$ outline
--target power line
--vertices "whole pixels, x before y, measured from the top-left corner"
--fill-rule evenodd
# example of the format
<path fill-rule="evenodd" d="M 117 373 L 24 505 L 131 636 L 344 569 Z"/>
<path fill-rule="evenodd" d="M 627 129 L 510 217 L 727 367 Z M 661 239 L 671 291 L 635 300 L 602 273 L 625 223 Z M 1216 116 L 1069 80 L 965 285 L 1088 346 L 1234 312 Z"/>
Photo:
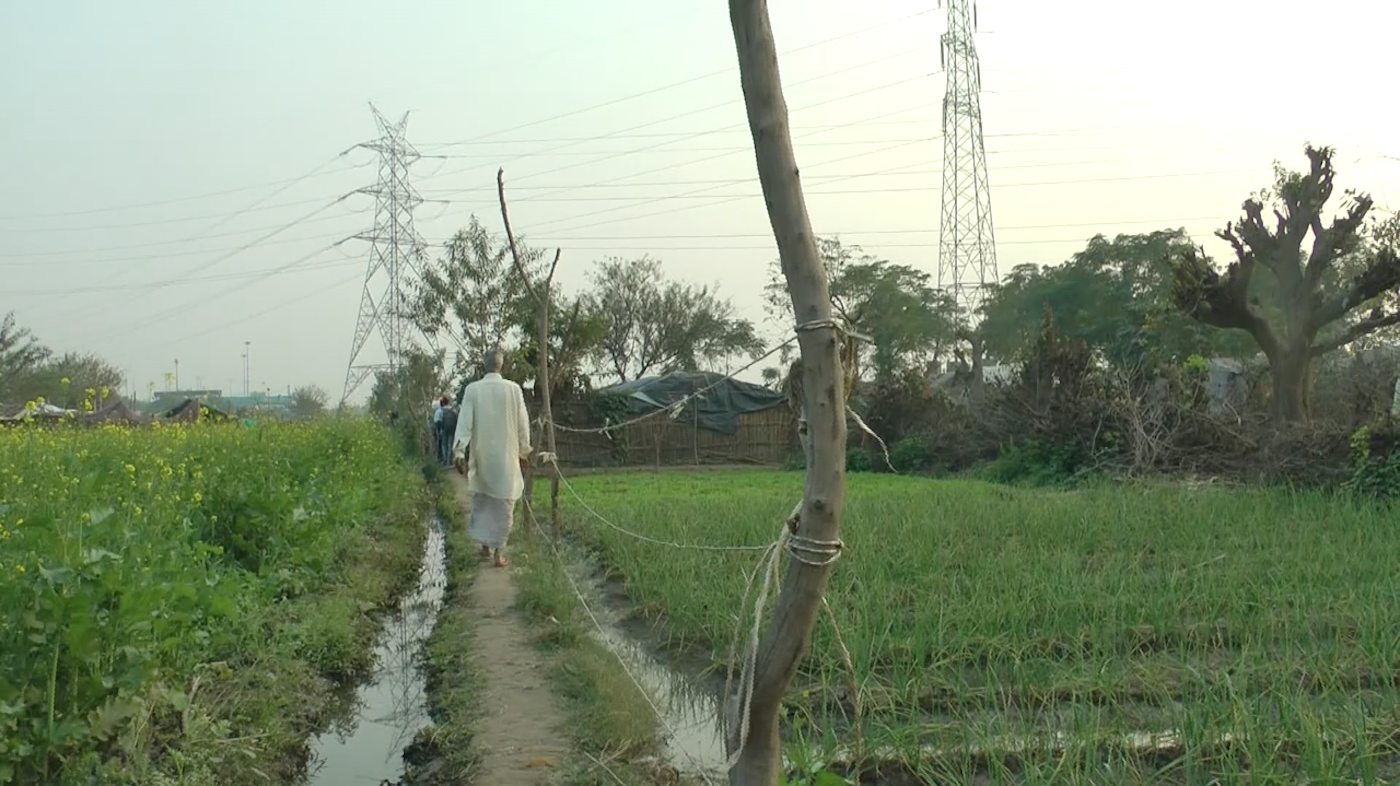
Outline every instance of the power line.
<path fill-rule="evenodd" d="M 309 178 L 329 175 L 362 167 L 367 164 L 351 164 L 348 169 L 329 172 L 318 172 L 293 178 L 270 181 L 180 197 L 136 203 L 132 203 L 80 210 L 20 215 L 0 215 L 0 221 L 16 221 L 109 213 L 178 204 L 230 195 L 277 185 L 293 185 L 304 181 Z M 122 228 L 141 224 L 122 223 L 109 228 Z M 51 228 L 40 230 L 27 230 L 51 232 L 55 230 Z M 7 229 L 6 232 L 27 231 L 23 230 Z M 326 163 L 340 159 L 340 154 Z"/>
<path fill-rule="evenodd" d="M 625 102 L 660 93 L 715 77 L 733 75 L 734 69 L 729 67 L 667 85 L 642 91 L 570 111 L 457 141 L 435 145 L 423 145 L 424 150 L 474 143 L 494 137 L 617 105 Z M 934 9 L 927 9 L 891 20 L 783 51 L 782 55 L 786 56 L 857 36 L 893 25 L 902 23 L 932 13 Z"/>
<path fill-rule="evenodd" d="M 55 289 L 17 290 L 6 294 L 21 296 L 53 296 L 79 294 L 98 292 L 143 291 L 158 289 L 181 284 L 198 284 L 254 278 L 261 280 L 290 271 L 284 266 L 249 271 L 189 278 L 178 280 L 162 280 L 110 285 Z M 363 261 L 357 259 L 352 261 L 344 260 L 299 267 L 298 272 L 363 265 Z"/>
<path fill-rule="evenodd" d="M 729 179 L 704 179 L 631 183 L 613 183 L 605 182 L 567 186 L 535 186 L 534 189 L 589 189 L 655 188 L 675 186 L 718 185 L 751 185 L 753 178 L 733 178 Z M 1006 165 L 993 167 L 997 171 L 1089 166 L 1159 160 L 1173 156 L 1143 156 Z M 80 249 L 56 250 L 6 255 L 12 258 L 68 256 L 82 254 L 102 254 L 106 252 L 181 245 L 189 242 L 184 240 L 166 240 L 147 243 Z M 872 171 L 845 174 L 811 175 L 805 178 L 809 184 L 844 179 L 870 179 L 938 175 L 942 169 L 911 169 Z M 230 247 L 73 261 L 64 264 L 87 264 L 174 258 L 225 251 Z M 539 201 L 602 201 L 626 199 L 653 201 L 668 195 L 648 196 L 630 197 L 584 197 L 543 199 Z M 343 236 L 337 233 L 263 242 L 263 246 L 328 239 Z M 0 262 L 0 267 L 20 267 L 43 266 L 53 263 L 46 261 Z M 267 225 L 236 232 L 208 235 L 207 238 L 244 236 L 250 232 L 267 230 Z M 318 223 L 329 220 L 339 220 L 342 216 L 327 216 L 305 220 L 303 224 Z M 910 143 L 922 140 L 910 139 Z"/>
<path fill-rule="evenodd" d="M 242 253 L 320 213 L 348 197 L 347 194 L 293 221 L 283 225 L 261 236 L 257 239 L 216 257 L 179 276 L 161 282 L 151 289 L 142 291 L 138 298 L 148 294 L 153 291 L 189 278 L 193 274 L 209 268 Z M 99 311 L 89 310 L 87 319 L 80 320 L 74 327 L 80 327 L 89 323 L 91 319 L 106 316 Z M 113 279 L 109 278 L 103 280 L 99 285 L 108 283 Z M 326 248 L 334 247 L 337 243 Z"/>
<path fill-rule="evenodd" d="M 219 290 L 212 295 L 188 302 L 127 326 L 124 330 L 103 337 L 108 339 L 125 337 L 145 328 L 196 309 L 207 308 L 211 303 L 229 296 L 281 273 L 289 271 L 351 239 L 346 238 L 340 241 L 327 245 L 238 286 Z M 161 286 L 168 286 L 171 282 L 164 282 Z"/>
<path fill-rule="evenodd" d="M 639 152 L 663 148 L 681 141 L 698 138 L 743 127 L 742 123 L 693 133 L 670 141 L 660 142 L 632 151 L 613 152 L 585 161 L 572 163 L 543 172 L 526 175 L 516 179 L 529 180 L 566 170 L 599 163 Z M 801 111 L 868 95 L 875 92 L 911 83 L 927 77 L 926 72 L 845 95 L 822 100 L 799 108 L 793 111 Z M 632 126 L 613 133 L 624 133 L 657 125 L 701 113 L 731 106 L 733 102 L 726 102 L 698 110 L 694 110 Z M 557 147 L 525 154 L 517 159 L 545 156 L 581 143 L 569 143 Z M 804 81 L 811 82 L 848 73 L 850 69 L 826 73 Z M 469 169 L 459 169 L 443 174 L 438 177 L 470 171 Z M 598 135 L 599 140 L 612 138 L 612 134 Z"/>

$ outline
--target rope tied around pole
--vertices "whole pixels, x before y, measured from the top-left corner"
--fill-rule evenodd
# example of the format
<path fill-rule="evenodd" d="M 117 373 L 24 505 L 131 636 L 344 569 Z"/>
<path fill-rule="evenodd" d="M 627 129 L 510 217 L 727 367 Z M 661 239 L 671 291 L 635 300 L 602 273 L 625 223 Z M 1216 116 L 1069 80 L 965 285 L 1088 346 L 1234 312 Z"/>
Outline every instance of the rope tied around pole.
<path fill-rule="evenodd" d="M 747 607 L 749 598 L 754 594 L 755 581 L 761 573 L 762 578 L 753 607 L 739 682 L 739 696 L 736 700 L 732 693 L 733 680 L 732 663 L 736 660 L 744 621 L 741 616 L 737 620 L 729 659 L 730 665 L 724 691 L 726 736 L 737 724 L 738 731 L 735 748 L 725 765 L 731 771 L 738 763 L 750 734 L 750 718 L 763 613 L 779 573 L 781 555 L 785 550 L 793 560 L 804 565 L 820 568 L 832 565 L 842 556 L 845 545 L 841 540 L 829 541 L 816 539 L 797 534 L 794 525 L 801 506 L 799 502 L 792 518 L 784 524 L 777 539 L 766 550 L 758 565 L 748 578 L 741 608 Z"/>

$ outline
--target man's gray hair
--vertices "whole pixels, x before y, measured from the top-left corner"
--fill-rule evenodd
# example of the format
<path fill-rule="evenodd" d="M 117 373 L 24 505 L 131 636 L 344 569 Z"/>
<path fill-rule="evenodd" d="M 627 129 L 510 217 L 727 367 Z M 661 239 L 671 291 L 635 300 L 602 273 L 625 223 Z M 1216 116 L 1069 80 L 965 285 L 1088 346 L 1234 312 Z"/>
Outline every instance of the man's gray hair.
<path fill-rule="evenodd" d="M 499 347 L 494 347 L 484 352 L 483 362 L 484 368 L 487 373 L 499 373 L 504 365 L 505 355 L 504 351 Z"/>

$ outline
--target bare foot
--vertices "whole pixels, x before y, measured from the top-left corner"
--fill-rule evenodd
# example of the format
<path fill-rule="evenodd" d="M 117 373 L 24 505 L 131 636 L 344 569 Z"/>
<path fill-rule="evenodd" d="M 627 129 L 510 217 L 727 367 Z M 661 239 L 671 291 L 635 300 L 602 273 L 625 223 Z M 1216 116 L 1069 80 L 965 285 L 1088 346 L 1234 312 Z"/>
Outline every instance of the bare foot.
<path fill-rule="evenodd" d="M 480 547 L 479 556 L 483 559 L 488 559 L 492 557 L 492 553 L 491 549 L 487 546 L 484 545 Z"/>
<path fill-rule="evenodd" d="M 496 551 L 494 566 L 498 568 L 503 568 L 508 567 L 509 563 L 504 554 Z"/>

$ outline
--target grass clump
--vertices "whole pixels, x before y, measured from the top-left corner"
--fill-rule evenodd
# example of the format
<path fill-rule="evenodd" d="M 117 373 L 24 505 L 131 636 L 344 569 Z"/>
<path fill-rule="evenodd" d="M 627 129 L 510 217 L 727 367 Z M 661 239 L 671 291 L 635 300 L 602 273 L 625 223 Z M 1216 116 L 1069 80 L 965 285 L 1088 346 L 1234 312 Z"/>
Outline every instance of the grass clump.
<path fill-rule="evenodd" d="M 551 675 L 555 692 L 564 700 L 577 756 L 562 771 L 563 782 L 580 786 L 656 784 L 658 776 L 675 777 L 654 759 L 658 749 L 658 720 L 647 698 L 633 682 L 612 652 L 592 632 L 593 625 L 569 579 L 567 557 L 556 551 L 536 532 L 517 531 L 513 538 L 514 577 L 517 587 L 516 605 L 536 626 L 536 642 L 552 659 Z"/>

